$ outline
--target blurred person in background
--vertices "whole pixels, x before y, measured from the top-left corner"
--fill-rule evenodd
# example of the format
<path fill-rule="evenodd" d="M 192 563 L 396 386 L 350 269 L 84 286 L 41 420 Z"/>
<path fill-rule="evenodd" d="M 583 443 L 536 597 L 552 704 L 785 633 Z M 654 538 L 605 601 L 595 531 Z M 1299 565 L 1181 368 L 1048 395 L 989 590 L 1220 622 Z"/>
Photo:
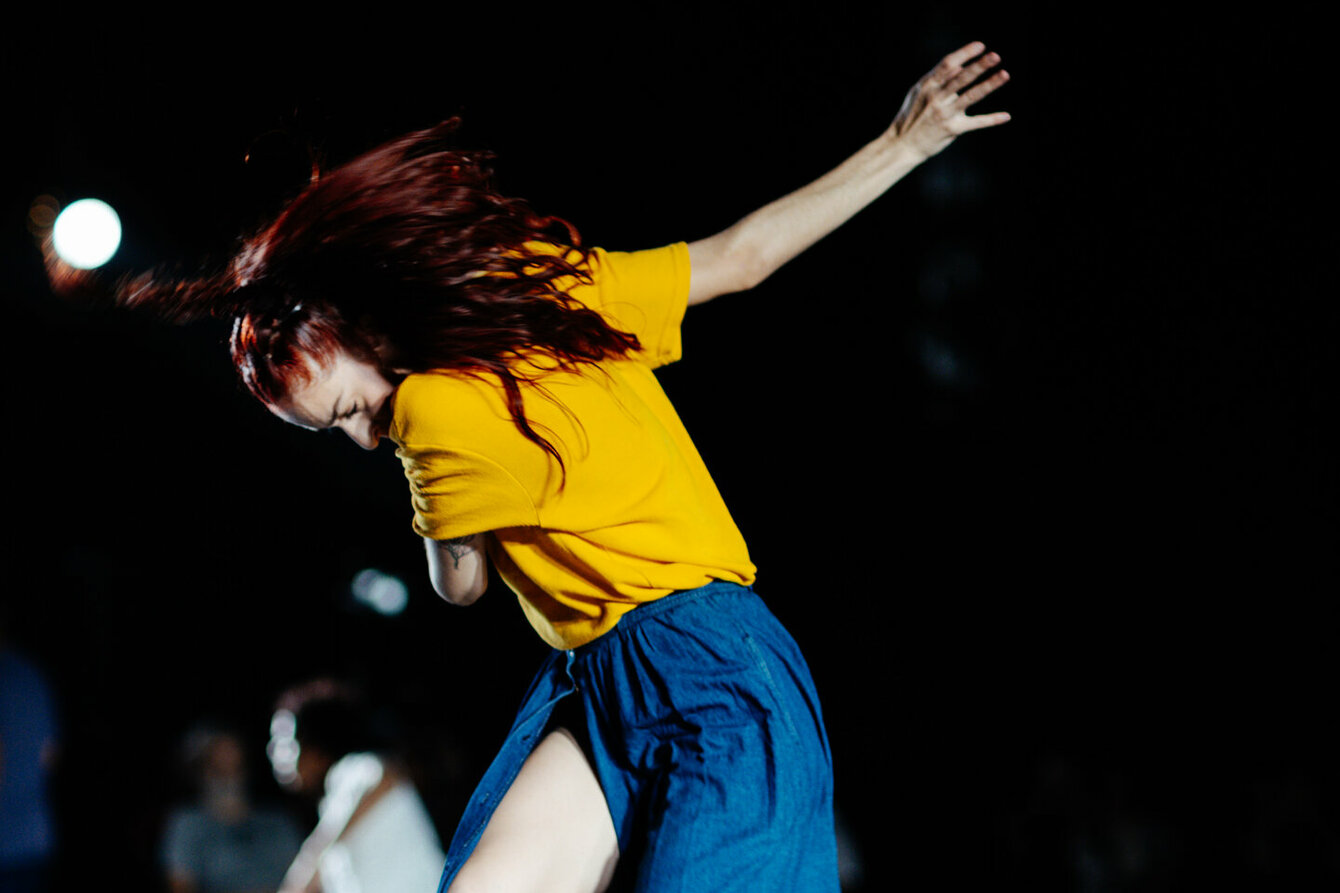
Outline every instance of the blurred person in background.
<path fill-rule="evenodd" d="M 319 800 L 317 824 L 287 872 L 282 889 L 286 893 L 430 893 L 437 888 L 445 859 L 436 829 L 416 789 L 385 737 L 376 731 L 360 694 L 352 687 L 330 679 L 316 679 L 285 691 L 278 700 L 271 724 L 271 738 L 267 750 L 277 781 L 294 793 Z"/>
<path fill-rule="evenodd" d="M 56 848 L 53 814 L 48 795 L 48 781 L 55 765 L 58 748 L 58 728 L 55 699 L 44 673 L 30 659 L 10 648 L 5 639 L 5 619 L 0 615 L 0 893 L 38 893 L 48 888 L 50 867 Z"/>
<path fill-rule="evenodd" d="M 281 810 L 259 807 L 253 803 L 244 739 L 238 732 L 224 727 L 202 726 L 187 733 L 182 744 L 182 763 L 195 792 L 195 801 L 174 811 L 168 819 L 161 845 L 161 857 L 170 893 L 275 893 L 288 866 L 299 849 L 300 835 L 296 822 Z"/>

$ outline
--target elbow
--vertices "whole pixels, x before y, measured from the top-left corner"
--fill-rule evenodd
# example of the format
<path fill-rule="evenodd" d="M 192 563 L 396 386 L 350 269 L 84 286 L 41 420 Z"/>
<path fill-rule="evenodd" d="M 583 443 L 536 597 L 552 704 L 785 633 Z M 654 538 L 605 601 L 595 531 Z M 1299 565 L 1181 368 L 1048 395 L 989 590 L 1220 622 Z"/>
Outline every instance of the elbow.
<path fill-rule="evenodd" d="M 432 581 L 434 589 L 441 598 L 450 604 L 462 607 L 471 605 L 484 593 L 487 587 L 487 578 L 466 580 L 456 579 L 444 579 L 434 576 Z"/>
<path fill-rule="evenodd" d="M 461 606 L 473 604 L 485 591 L 488 583 L 488 563 L 483 548 L 483 544 L 477 535 L 439 541 L 425 538 L 429 579 L 436 593 L 448 603 Z"/>
<path fill-rule="evenodd" d="M 769 277 L 777 265 L 768 255 L 766 249 L 751 238 L 747 230 L 738 225 L 715 236 L 690 245 L 692 276 L 688 304 L 704 303 L 718 296 L 745 291 L 753 288 Z"/>
<path fill-rule="evenodd" d="M 770 276 L 770 271 L 759 268 L 749 267 L 740 270 L 730 291 L 734 293 L 748 291 L 756 287 Z"/>
<path fill-rule="evenodd" d="M 775 269 L 766 257 L 761 247 L 738 239 L 730 248 L 724 266 L 728 271 L 727 281 L 724 285 L 728 292 L 740 292 L 752 289 L 768 278 Z"/>

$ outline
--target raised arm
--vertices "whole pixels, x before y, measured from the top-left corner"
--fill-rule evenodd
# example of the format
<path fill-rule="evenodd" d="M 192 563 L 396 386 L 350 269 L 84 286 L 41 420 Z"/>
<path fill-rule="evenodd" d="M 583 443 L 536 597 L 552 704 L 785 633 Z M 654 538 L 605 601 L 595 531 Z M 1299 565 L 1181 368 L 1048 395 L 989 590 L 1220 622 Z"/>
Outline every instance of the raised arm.
<path fill-rule="evenodd" d="M 968 116 L 967 109 L 1003 85 L 1009 78 L 1004 69 L 982 78 L 1001 62 L 997 53 L 987 53 L 983 44 L 975 41 L 946 56 L 911 88 L 890 128 L 822 178 L 756 211 L 720 233 L 689 245 L 692 275 L 688 304 L 699 304 L 722 294 L 750 289 L 853 216 L 918 165 L 944 149 L 961 133 L 1005 123 L 1010 117 L 1005 112 Z"/>

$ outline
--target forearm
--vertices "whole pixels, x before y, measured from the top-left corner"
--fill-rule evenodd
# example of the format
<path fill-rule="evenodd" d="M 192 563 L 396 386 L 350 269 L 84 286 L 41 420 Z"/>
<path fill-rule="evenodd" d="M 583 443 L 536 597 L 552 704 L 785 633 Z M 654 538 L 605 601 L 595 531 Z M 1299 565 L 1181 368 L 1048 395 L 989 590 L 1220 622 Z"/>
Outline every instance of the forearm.
<path fill-rule="evenodd" d="M 321 888 L 319 873 L 321 856 L 335 837 L 319 824 L 303 843 L 298 853 L 288 869 L 279 888 L 279 893 L 313 893 Z"/>
<path fill-rule="evenodd" d="M 486 534 L 476 534 L 458 538 L 438 541 L 425 538 L 429 575 L 435 590 L 444 600 L 457 605 L 467 605 L 473 603 L 486 589 L 488 576 L 485 543 Z"/>
<path fill-rule="evenodd" d="M 721 233 L 690 245 L 695 270 L 720 270 L 731 276 L 717 283 L 698 281 L 688 303 L 700 303 L 718 294 L 751 288 L 865 208 L 925 159 L 889 132 L 863 147 L 836 168 L 815 181 L 751 213 Z"/>
<path fill-rule="evenodd" d="M 892 125 L 880 136 L 823 177 L 749 215 L 722 232 L 689 245 L 692 270 L 688 304 L 702 303 L 720 294 L 749 289 L 862 210 L 923 161 L 941 151 L 962 133 L 1005 123 L 1010 116 L 1003 112 L 969 116 L 965 111 L 1003 85 L 1009 77 L 1002 69 L 978 82 L 1001 61 L 996 53 L 985 53 L 983 44 L 971 43 L 950 54 L 913 85 Z"/>

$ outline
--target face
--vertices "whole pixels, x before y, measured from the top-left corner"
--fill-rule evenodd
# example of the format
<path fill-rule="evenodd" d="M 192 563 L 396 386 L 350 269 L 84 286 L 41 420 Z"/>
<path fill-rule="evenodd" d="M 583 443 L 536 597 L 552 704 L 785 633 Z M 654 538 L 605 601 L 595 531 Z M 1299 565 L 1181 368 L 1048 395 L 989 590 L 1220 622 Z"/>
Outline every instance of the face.
<path fill-rule="evenodd" d="M 395 385 L 386 379 L 377 367 L 356 358 L 341 350 L 325 365 L 312 364 L 310 382 L 294 390 L 270 408 L 273 413 L 290 423 L 314 430 L 338 428 L 365 449 L 375 449 L 380 439 L 389 429 Z"/>
<path fill-rule="evenodd" d="M 209 748 L 204 767 L 205 776 L 210 779 L 227 780 L 241 779 L 245 777 L 245 758 L 242 742 L 230 735 L 220 735 Z"/>
<path fill-rule="evenodd" d="M 210 746 L 203 769 L 201 793 L 205 807 L 217 817 L 237 819 L 247 810 L 246 774 L 245 759 L 242 742 L 228 734 L 220 737 Z"/>

